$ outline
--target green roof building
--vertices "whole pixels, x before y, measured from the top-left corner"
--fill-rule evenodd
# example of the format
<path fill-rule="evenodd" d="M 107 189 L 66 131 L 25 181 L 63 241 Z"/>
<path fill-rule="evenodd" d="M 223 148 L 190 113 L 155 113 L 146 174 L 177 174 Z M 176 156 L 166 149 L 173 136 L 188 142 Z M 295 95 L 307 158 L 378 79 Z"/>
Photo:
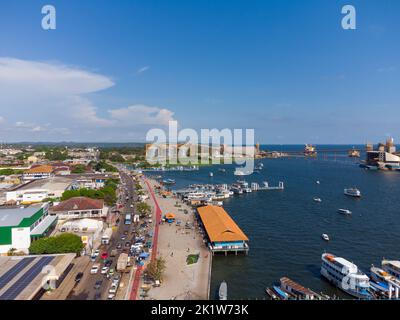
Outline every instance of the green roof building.
<path fill-rule="evenodd" d="M 48 204 L 42 204 L 44 205 L 39 205 L 17 208 L 0 208 L 0 255 L 4 255 L 12 249 L 29 253 L 28 250 L 32 241 L 48 235 L 56 224 L 57 222 L 57 217 L 48 214 Z"/>

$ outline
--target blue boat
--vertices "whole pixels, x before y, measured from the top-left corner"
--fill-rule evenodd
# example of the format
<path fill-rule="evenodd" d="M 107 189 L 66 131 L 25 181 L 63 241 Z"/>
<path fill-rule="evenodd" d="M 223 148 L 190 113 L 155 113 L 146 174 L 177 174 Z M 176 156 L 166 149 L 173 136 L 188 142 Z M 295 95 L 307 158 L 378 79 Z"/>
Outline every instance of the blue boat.
<path fill-rule="evenodd" d="M 289 299 L 289 295 L 285 292 L 279 287 L 274 285 L 272 288 L 273 288 L 273 290 L 281 300 L 287 300 Z"/>

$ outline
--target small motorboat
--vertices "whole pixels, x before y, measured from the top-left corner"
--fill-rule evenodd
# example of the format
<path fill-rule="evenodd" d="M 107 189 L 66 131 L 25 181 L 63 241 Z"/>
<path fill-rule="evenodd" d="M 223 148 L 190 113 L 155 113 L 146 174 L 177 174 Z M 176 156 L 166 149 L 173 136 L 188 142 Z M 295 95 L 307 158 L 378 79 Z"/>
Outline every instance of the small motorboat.
<path fill-rule="evenodd" d="M 284 300 L 288 300 L 289 298 L 289 294 L 284 291 L 278 286 L 273 285 L 275 286 L 271 287 L 273 288 L 273 292 L 280 298 L 278 299 Z"/>
<path fill-rule="evenodd" d="M 265 290 L 267 295 L 273 300 L 280 300 L 279 298 L 274 292 L 271 288 L 266 288 Z"/>
<path fill-rule="evenodd" d="M 219 172 L 225 172 L 227 171 L 223 168 L 218 169 Z"/>
<path fill-rule="evenodd" d="M 361 197 L 361 191 L 356 188 L 345 188 L 344 190 L 344 194 L 348 196 L 355 197 Z"/>
<path fill-rule="evenodd" d="M 326 234 L 322 234 L 322 238 L 326 241 L 329 241 L 330 239 L 328 235 Z"/>
<path fill-rule="evenodd" d="M 338 213 L 340 213 L 346 215 L 351 215 L 352 213 L 350 210 L 346 209 L 338 209 Z"/>
<path fill-rule="evenodd" d="M 316 202 L 320 202 L 318 203 L 322 202 L 321 198 L 314 198 L 312 199 Z"/>
<path fill-rule="evenodd" d="M 166 179 L 162 181 L 163 183 L 163 184 L 167 185 L 171 185 L 175 184 L 175 180 L 173 179 Z"/>
<path fill-rule="evenodd" d="M 209 175 L 209 177 L 213 177 L 213 172 L 210 172 Z"/>
<path fill-rule="evenodd" d="M 226 281 L 222 281 L 219 288 L 219 300 L 227 300 L 227 285 Z"/>
<path fill-rule="evenodd" d="M 317 179 L 316 184 L 320 184 L 320 181 L 318 180 Z"/>

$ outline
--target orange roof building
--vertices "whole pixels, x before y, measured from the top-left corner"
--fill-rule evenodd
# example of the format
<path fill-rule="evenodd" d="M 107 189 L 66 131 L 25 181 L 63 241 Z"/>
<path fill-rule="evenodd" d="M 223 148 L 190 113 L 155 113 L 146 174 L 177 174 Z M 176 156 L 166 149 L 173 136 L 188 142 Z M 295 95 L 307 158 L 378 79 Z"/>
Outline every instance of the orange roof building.
<path fill-rule="evenodd" d="M 52 166 L 48 165 L 38 165 L 32 167 L 24 172 L 23 177 L 24 180 L 29 180 L 44 179 L 52 177 L 54 174 L 54 169 Z"/>
<path fill-rule="evenodd" d="M 44 173 L 52 173 L 54 170 L 52 166 L 48 165 L 38 165 L 40 166 L 35 166 L 26 171 L 25 173 L 29 174 Z"/>
<path fill-rule="evenodd" d="M 224 209 L 218 206 L 207 205 L 202 207 L 197 208 L 198 213 L 208 237 L 210 250 L 214 252 L 219 251 L 224 252 L 235 251 L 233 252 L 243 251 L 247 252 L 249 248 L 248 243 L 249 239 Z"/>

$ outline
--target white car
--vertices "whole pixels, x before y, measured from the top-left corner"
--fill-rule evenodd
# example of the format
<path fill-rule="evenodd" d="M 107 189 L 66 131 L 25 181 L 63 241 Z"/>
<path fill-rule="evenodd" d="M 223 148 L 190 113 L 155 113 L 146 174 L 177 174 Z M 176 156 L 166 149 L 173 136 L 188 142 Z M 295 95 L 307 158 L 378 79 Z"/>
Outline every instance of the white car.
<path fill-rule="evenodd" d="M 99 270 L 99 266 L 98 265 L 94 265 L 94 267 L 93 265 L 90 271 L 90 274 L 97 274 Z"/>
<path fill-rule="evenodd" d="M 115 296 L 115 294 L 109 294 L 108 296 L 108 300 L 114 300 Z"/>
<path fill-rule="evenodd" d="M 110 267 L 102 267 L 101 272 L 101 274 L 106 274 L 108 272 L 109 268 Z"/>
<path fill-rule="evenodd" d="M 116 285 L 112 285 L 110 289 L 109 290 L 109 294 L 115 294 L 117 291 L 117 286 Z"/>
<path fill-rule="evenodd" d="M 100 253 L 99 249 L 96 249 L 93 254 L 93 256 L 97 257 Z"/>

